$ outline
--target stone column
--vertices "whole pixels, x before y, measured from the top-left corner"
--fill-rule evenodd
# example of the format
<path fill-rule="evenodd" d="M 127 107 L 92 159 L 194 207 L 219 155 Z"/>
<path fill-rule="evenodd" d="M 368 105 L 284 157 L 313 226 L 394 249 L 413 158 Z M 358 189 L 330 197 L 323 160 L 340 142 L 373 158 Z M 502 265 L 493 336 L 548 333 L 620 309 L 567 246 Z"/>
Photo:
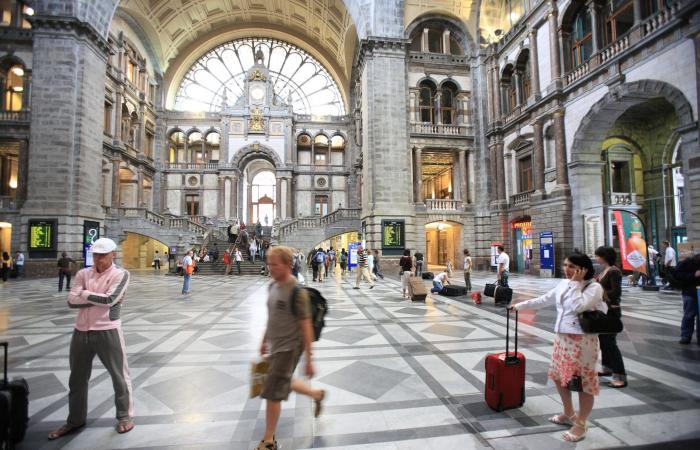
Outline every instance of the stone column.
<path fill-rule="evenodd" d="M 120 159 L 112 159 L 113 168 L 112 169 L 112 196 L 111 205 L 113 208 L 117 208 L 120 206 L 119 197 L 120 184 L 119 173 L 119 169 L 121 161 Z"/>
<path fill-rule="evenodd" d="M 137 170 L 137 185 L 136 189 L 137 195 L 136 203 L 135 207 L 140 208 L 143 202 L 143 170 L 140 166 Z"/>
<path fill-rule="evenodd" d="M 237 175 L 233 175 L 231 178 L 231 184 L 230 207 L 230 219 L 235 220 L 239 218 L 238 211 L 238 188 L 239 180 Z"/>
<path fill-rule="evenodd" d="M 494 105 L 494 121 L 499 121 L 501 117 L 501 89 L 500 76 L 498 66 L 494 66 L 493 71 L 493 89 L 494 97 L 493 101 Z"/>
<path fill-rule="evenodd" d="M 564 112 L 561 108 L 553 113 L 554 122 L 556 165 L 557 188 L 568 188 L 569 183 L 568 178 L 567 159 L 565 137 Z"/>
<path fill-rule="evenodd" d="M 530 53 L 531 80 L 532 94 L 537 99 L 539 99 L 541 95 L 540 88 L 539 72 L 538 59 L 537 36 L 537 29 L 534 28 L 529 31 Z"/>
<path fill-rule="evenodd" d="M 424 200 L 422 197 L 422 148 L 418 147 L 415 150 L 414 179 L 415 181 L 416 191 L 414 195 L 415 203 L 419 204 L 423 204 Z"/>
<path fill-rule="evenodd" d="M 438 89 L 438 91 L 435 98 L 435 110 L 434 123 L 437 124 L 442 124 L 441 107 L 441 102 L 442 94 Z"/>
<path fill-rule="evenodd" d="M 491 182 L 486 184 L 489 186 L 489 200 L 494 202 L 497 198 L 497 157 L 495 140 L 492 138 L 489 144 L 489 163 L 490 175 L 489 180 Z"/>
<path fill-rule="evenodd" d="M 461 148 L 458 152 L 459 175 L 460 185 L 460 199 L 463 205 L 468 203 L 468 193 L 467 189 L 468 175 L 468 169 L 466 159 L 466 150 Z"/>
<path fill-rule="evenodd" d="M 119 85 L 116 91 L 116 98 L 114 106 L 114 130 L 113 137 L 114 143 L 120 143 L 122 140 L 122 111 L 123 95 L 124 89 L 122 85 Z"/>
<path fill-rule="evenodd" d="M 521 80 L 521 72 L 515 69 L 512 75 L 514 78 L 516 89 L 516 104 L 512 106 L 514 110 L 516 106 L 526 103 L 527 99 L 524 99 L 522 95 Z"/>
<path fill-rule="evenodd" d="M 252 210 L 253 212 L 252 203 L 252 183 L 248 181 L 246 188 L 246 193 L 247 201 L 245 218 L 248 223 L 251 223 L 252 219 Z"/>
<path fill-rule="evenodd" d="M 641 23 L 642 19 L 642 0 L 634 0 L 633 4 L 633 8 L 634 26 L 637 26 Z"/>
<path fill-rule="evenodd" d="M 149 154 L 149 150 L 146 146 L 146 106 L 146 102 L 141 100 L 140 107 L 140 112 L 139 110 L 140 119 L 138 139 L 139 141 L 137 149 L 140 150 L 140 153 L 147 156 L 152 157 L 153 155 Z"/>
<path fill-rule="evenodd" d="M 533 170 L 534 186 L 536 194 L 544 194 L 544 153 L 543 130 L 543 123 L 541 119 L 533 121 Z"/>
<path fill-rule="evenodd" d="M 560 46 L 558 30 L 558 12 L 556 2 L 556 0 L 551 0 L 551 9 L 548 15 L 550 38 L 550 52 L 551 74 L 552 82 L 558 85 L 560 81 L 561 75 Z"/>
<path fill-rule="evenodd" d="M 497 199 L 500 201 L 506 201 L 506 178 L 504 162 L 504 146 L 502 142 L 498 142 L 496 145 L 497 176 Z"/>
<path fill-rule="evenodd" d="M 223 116 L 221 122 L 220 147 L 220 151 L 219 162 L 220 166 L 222 163 L 228 165 L 230 160 L 229 149 L 229 141 L 228 134 L 229 136 L 230 117 L 226 116 Z"/>
<path fill-rule="evenodd" d="M 218 180 L 218 192 L 217 213 L 217 217 L 222 221 L 225 217 L 225 177 L 219 175 Z"/>
<path fill-rule="evenodd" d="M 473 150 L 467 150 L 466 155 L 466 173 L 467 195 L 467 201 L 470 205 L 474 201 L 473 199 L 474 193 L 473 195 L 472 183 L 473 179 L 472 176 L 472 172 L 474 169 L 474 154 Z"/>
<path fill-rule="evenodd" d="M 590 0 L 590 2 L 586 4 L 590 16 L 592 33 L 592 39 L 593 53 L 598 52 L 601 48 L 600 24 L 599 21 L 600 14 L 599 13 L 599 8 L 594 0 Z"/>
<path fill-rule="evenodd" d="M 429 50 L 429 29 L 424 27 L 422 35 L 421 44 L 422 52 L 428 52 Z"/>
<path fill-rule="evenodd" d="M 443 32 L 442 37 L 442 46 L 443 54 L 451 54 L 450 47 L 450 31 L 451 30 L 447 29 Z"/>
<path fill-rule="evenodd" d="M 494 121 L 495 113 L 494 98 L 493 71 L 492 67 L 486 70 L 487 76 L 486 75 L 487 80 L 487 101 L 488 119 L 489 124 Z"/>
<path fill-rule="evenodd" d="M 282 218 L 281 215 L 282 208 L 281 207 L 284 200 L 282 197 L 282 191 L 281 187 L 282 181 L 281 177 L 278 176 L 276 179 L 276 193 L 275 204 L 276 218 Z"/>
<path fill-rule="evenodd" d="M 293 180 L 291 176 L 285 179 L 286 187 L 286 218 L 293 218 L 293 194 L 292 192 Z"/>

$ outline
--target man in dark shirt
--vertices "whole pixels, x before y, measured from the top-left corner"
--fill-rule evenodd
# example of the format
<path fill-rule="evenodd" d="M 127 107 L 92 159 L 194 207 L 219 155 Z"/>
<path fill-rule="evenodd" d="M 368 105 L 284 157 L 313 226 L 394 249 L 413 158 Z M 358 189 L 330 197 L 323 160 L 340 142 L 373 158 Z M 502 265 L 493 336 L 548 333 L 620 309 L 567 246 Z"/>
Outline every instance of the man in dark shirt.
<path fill-rule="evenodd" d="M 697 286 L 700 286 L 700 254 L 697 254 L 683 260 L 675 269 L 668 269 L 673 270 L 672 277 L 682 289 L 683 309 L 683 316 L 681 324 L 681 335 L 680 344 L 690 344 L 694 330 L 697 335 L 697 344 L 700 345 L 700 315 L 698 311 L 698 299 Z"/>
<path fill-rule="evenodd" d="M 414 256 L 415 256 L 415 274 L 416 276 L 420 276 L 422 275 L 423 265 L 423 261 L 424 255 L 420 252 L 416 252 Z"/>
<path fill-rule="evenodd" d="M 69 290 L 71 289 L 70 282 L 71 284 L 71 264 L 76 262 L 72 258 L 68 257 L 67 252 L 62 252 L 62 256 L 57 263 L 59 279 L 58 290 L 61 293 L 63 289 L 64 277 L 66 281 L 66 289 Z"/>

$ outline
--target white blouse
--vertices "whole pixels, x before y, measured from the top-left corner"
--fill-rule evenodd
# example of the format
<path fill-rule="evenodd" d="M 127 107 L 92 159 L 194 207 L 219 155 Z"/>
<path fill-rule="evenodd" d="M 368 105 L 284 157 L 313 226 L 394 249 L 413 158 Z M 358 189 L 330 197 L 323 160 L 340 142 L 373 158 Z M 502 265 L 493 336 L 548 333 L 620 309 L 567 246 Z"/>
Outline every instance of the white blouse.
<path fill-rule="evenodd" d="M 554 331 L 558 333 L 573 334 L 585 334 L 579 325 L 578 314 L 582 312 L 597 309 L 607 313 L 607 306 L 603 300 L 603 288 L 599 283 L 592 281 L 579 282 L 563 279 L 556 287 L 540 297 L 512 305 L 516 310 L 531 309 L 538 309 L 555 304 L 558 313 Z"/>

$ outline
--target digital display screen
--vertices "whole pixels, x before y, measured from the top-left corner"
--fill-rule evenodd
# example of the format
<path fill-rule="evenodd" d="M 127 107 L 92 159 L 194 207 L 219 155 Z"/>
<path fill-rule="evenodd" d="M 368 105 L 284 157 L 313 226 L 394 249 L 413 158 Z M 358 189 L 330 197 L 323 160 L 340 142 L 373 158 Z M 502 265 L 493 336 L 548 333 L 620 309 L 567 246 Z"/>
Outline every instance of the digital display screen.
<path fill-rule="evenodd" d="M 404 221 L 395 220 L 397 221 L 382 221 L 382 249 L 402 249 L 405 247 L 404 230 Z"/>
<path fill-rule="evenodd" d="M 29 247 L 34 250 L 49 250 L 53 248 L 54 223 L 48 222 L 36 222 L 30 223 L 29 230 L 30 237 L 29 242 L 30 242 Z"/>

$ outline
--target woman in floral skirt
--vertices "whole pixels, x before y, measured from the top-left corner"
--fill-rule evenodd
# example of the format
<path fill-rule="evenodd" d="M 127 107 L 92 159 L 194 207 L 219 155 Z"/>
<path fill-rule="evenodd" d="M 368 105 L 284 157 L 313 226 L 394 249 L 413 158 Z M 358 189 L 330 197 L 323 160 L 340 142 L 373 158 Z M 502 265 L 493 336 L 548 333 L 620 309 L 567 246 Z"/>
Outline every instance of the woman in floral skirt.
<path fill-rule="evenodd" d="M 598 336 L 594 334 L 585 334 L 580 327 L 578 314 L 585 311 L 598 309 L 607 313 L 607 306 L 603 301 L 603 288 L 593 279 L 594 271 L 592 261 L 588 256 L 581 254 L 572 254 L 567 257 L 564 264 L 564 272 L 567 279 L 561 281 L 556 287 L 540 297 L 513 305 L 509 308 L 517 310 L 542 308 L 546 306 L 556 305 L 557 317 L 554 331 L 556 332 L 548 375 L 555 383 L 564 407 L 564 412 L 548 419 L 554 424 L 571 426 L 563 436 L 564 440 L 574 442 L 584 439 L 588 428 L 586 422 L 594 403 L 594 398 L 599 392 L 599 385 L 596 367 L 599 349 Z M 579 391 L 579 410 L 577 414 L 574 408 L 571 395 L 572 390 Z"/>

